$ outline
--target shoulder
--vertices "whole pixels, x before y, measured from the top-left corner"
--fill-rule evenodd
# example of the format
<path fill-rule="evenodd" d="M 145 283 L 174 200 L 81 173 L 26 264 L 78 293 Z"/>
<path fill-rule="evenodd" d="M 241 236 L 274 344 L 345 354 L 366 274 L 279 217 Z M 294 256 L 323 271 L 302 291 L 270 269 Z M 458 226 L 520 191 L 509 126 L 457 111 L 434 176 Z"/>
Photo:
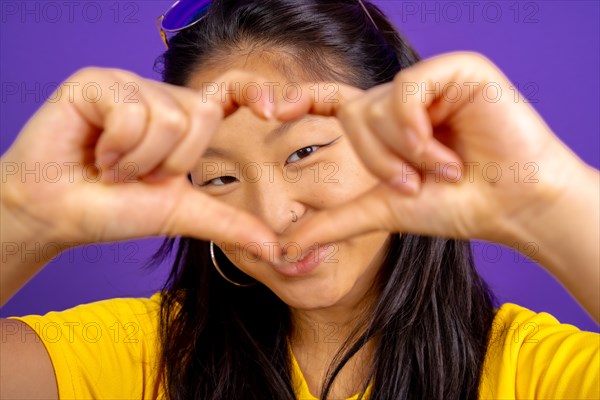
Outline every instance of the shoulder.
<path fill-rule="evenodd" d="M 554 316 L 545 312 L 536 312 L 516 304 L 506 303 L 497 309 L 493 320 L 489 338 L 488 352 L 499 351 L 503 353 L 510 351 L 517 353 L 521 353 L 528 350 L 543 351 L 550 344 L 555 347 L 551 349 L 556 352 L 568 342 L 577 341 L 578 345 L 586 344 L 592 346 L 600 346 L 600 337 L 597 333 L 582 331 L 576 326 L 558 321 Z"/>
<path fill-rule="evenodd" d="M 490 345 L 499 344 L 514 344 L 521 345 L 538 343 L 551 337 L 557 335 L 564 337 L 571 335 L 579 335 L 576 337 L 583 338 L 598 339 L 598 335 L 594 333 L 582 331 L 576 326 L 558 321 L 553 315 L 545 312 L 536 312 L 522 306 L 511 303 L 506 303 L 497 309 L 492 324 L 490 335 Z"/>
<path fill-rule="evenodd" d="M 150 297 L 115 298 L 83 304 L 61 311 L 51 311 L 43 315 L 30 315 L 9 318 L 24 322 L 35 332 L 45 347 L 54 369 L 60 398 L 141 398 L 142 393 L 156 394 L 158 389 L 156 385 L 159 368 L 157 363 L 160 349 L 160 339 L 159 330 L 162 293 L 158 292 Z"/>
<path fill-rule="evenodd" d="M 489 335 L 488 345 L 482 378 L 482 398 L 515 398 L 510 396 L 529 398 L 545 397 L 552 398 L 581 398 L 600 397 L 599 388 L 600 373 L 598 368 L 589 368 L 593 365 L 600 366 L 600 334 L 583 331 L 571 324 L 561 323 L 551 314 L 544 312 L 536 312 L 513 303 L 506 303 L 497 309 Z"/>

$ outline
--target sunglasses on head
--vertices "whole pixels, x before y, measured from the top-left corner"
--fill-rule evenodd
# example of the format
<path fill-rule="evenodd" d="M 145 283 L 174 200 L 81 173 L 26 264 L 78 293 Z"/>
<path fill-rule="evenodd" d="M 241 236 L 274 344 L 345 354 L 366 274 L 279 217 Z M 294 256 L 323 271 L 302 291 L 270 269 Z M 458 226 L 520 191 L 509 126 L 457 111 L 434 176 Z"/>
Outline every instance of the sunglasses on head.
<path fill-rule="evenodd" d="M 204 18 L 212 0 L 178 0 L 163 14 L 156 19 L 156 23 L 163 41 L 166 47 L 169 47 L 166 33 L 174 33 L 187 28 L 195 24 Z"/>
<path fill-rule="evenodd" d="M 165 46 L 169 48 L 166 33 L 174 33 L 190 27 L 203 19 L 206 15 L 212 0 L 178 0 L 163 14 L 156 19 L 156 23 Z M 378 28 L 376 23 L 373 19 L 362 0 L 358 0 L 358 4 L 361 6 L 365 13 L 376 28 Z"/>

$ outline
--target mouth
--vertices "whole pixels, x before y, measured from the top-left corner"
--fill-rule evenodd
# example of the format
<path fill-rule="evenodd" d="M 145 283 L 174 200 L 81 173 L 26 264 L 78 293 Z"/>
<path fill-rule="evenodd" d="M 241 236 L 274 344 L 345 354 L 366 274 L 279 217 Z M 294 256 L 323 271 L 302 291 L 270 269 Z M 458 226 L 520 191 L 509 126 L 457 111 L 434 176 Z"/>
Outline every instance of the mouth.
<path fill-rule="evenodd" d="M 325 260 L 328 254 L 327 250 L 330 245 L 329 244 L 325 244 L 318 247 L 313 246 L 308 250 L 311 250 L 298 260 L 290 261 L 284 256 L 284 263 L 272 266 L 276 271 L 287 277 L 298 277 L 306 275 L 313 271 L 319 265 Z"/>

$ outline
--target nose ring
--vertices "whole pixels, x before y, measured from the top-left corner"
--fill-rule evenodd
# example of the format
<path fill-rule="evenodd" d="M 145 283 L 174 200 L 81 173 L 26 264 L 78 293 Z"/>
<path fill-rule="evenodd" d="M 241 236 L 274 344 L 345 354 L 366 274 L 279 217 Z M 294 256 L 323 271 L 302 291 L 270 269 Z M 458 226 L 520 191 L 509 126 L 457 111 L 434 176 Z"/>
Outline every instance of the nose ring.
<path fill-rule="evenodd" d="M 292 216 L 292 222 L 297 222 L 298 220 L 298 215 L 294 212 L 296 211 L 291 210 Z"/>

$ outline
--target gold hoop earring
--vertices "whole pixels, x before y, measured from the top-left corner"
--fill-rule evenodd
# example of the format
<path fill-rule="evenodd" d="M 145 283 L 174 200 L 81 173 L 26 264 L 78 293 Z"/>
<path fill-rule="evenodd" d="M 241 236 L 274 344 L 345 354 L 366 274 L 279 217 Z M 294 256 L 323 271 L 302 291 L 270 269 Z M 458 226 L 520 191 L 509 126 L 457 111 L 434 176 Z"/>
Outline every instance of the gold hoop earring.
<path fill-rule="evenodd" d="M 217 271 L 221 276 L 224 279 L 228 282 L 236 286 L 241 287 L 247 287 L 255 285 L 258 282 L 254 282 L 247 284 L 241 284 L 230 279 L 223 273 L 218 264 L 215 256 L 214 247 L 214 242 L 210 240 L 210 254 L 213 265 Z"/>

